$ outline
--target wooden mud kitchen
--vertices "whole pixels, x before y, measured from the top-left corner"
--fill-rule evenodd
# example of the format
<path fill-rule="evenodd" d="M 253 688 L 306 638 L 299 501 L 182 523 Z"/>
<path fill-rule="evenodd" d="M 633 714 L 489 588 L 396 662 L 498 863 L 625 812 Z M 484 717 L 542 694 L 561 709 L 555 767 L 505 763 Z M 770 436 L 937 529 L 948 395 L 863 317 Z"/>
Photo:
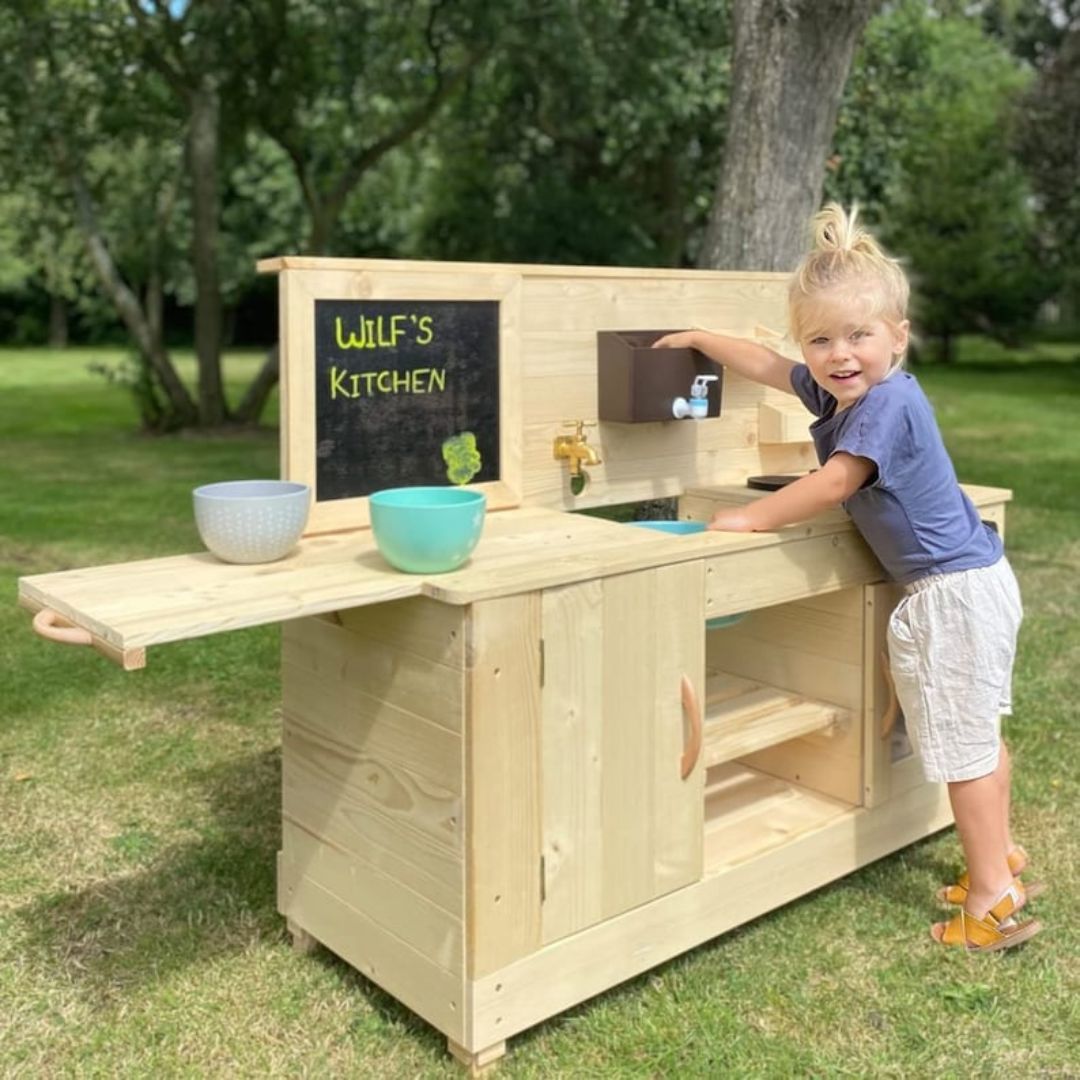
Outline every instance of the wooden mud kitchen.
<path fill-rule="evenodd" d="M 722 372 L 691 352 L 649 352 L 661 329 L 707 326 L 763 340 L 794 356 L 786 339 L 786 276 L 773 274 L 286 258 L 259 264 L 280 279 L 283 478 L 309 483 L 316 492 L 304 539 L 286 559 L 259 565 L 226 565 L 207 552 L 22 578 L 19 597 L 43 635 L 87 643 L 128 668 L 143 666 L 146 647 L 260 624 L 282 623 L 283 775 L 277 903 L 299 950 L 323 944 L 446 1035 L 451 1052 L 475 1071 L 501 1058 L 513 1034 L 952 823 L 945 788 L 924 783 L 889 691 L 884 628 L 898 593 L 840 510 L 774 533 L 679 535 L 571 511 L 677 496 L 679 519 L 706 522 L 716 504 L 759 497 L 748 477 L 806 472 L 817 465 L 798 399 Z M 449 483 L 440 444 L 470 431 L 488 507 L 482 538 L 465 566 L 444 574 L 402 574 L 385 563 L 371 536 L 366 495 L 389 486 Z M 966 487 L 984 518 L 1003 530 L 1008 490 Z"/>

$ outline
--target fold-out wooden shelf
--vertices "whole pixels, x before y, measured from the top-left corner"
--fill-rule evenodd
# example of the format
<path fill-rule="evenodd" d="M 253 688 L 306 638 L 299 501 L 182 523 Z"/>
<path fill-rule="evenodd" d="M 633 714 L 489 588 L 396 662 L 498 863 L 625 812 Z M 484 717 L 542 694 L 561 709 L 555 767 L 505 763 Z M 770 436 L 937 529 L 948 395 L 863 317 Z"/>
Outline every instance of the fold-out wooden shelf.
<path fill-rule="evenodd" d="M 727 763 L 708 771 L 705 794 L 704 870 L 709 875 L 731 868 L 790 842 L 844 815 L 859 812 L 853 806 L 735 763 Z"/>
<path fill-rule="evenodd" d="M 851 720 L 848 710 L 720 671 L 708 671 L 706 687 L 706 709 L 703 738 L 703 756 L 707 768 L 797 737 L 825 730 Z"/>

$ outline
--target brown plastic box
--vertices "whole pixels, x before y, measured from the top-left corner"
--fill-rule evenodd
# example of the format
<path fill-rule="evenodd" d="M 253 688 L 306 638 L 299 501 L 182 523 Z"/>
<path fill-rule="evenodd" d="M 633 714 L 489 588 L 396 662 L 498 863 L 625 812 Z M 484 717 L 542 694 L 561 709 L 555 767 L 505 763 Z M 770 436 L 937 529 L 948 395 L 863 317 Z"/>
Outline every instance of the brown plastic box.
<path fill-rule="evenodd" d="M 719 417 L 721 410 L 723 369 L 694 349 L 652 349 L 652 343 L 672 330 L 621 330 L 617 331 L 598 331 L 598 413 L 600 421 L 632 423 L 673 420 L 672 403 L 676 397 L 688 398 L 696 375 L 709 374 L 720 376 L 717 381 L 709 383 L 708 418 Z"/>

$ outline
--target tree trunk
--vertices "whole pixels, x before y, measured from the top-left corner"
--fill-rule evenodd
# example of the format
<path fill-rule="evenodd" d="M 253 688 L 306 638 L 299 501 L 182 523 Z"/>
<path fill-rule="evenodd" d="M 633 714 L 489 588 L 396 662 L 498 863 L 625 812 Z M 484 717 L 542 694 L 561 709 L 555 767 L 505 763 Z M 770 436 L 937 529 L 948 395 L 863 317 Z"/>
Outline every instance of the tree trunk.
<path fill-rule="evenodd" d="M 245 393 L 234 414 L 236 421 L 243 423 L 256 423 L 260 417 L 270 395 L 279 378 L 279 345 L 275 344 L 269 349 L 262 366 Z"/>
<path fill-rule="evenodd" d="M 220 125 L 220 92 L 213 77 L 204 77 L 192 94 L 188 151 L 188 164 L 192 187 L 193 230 L 192 253 L 196 290 L 195 317 L 195 346 L 198 368 L 199 419 L 203 425 L 221 425 L 227 418 L 221 371 L 222 305 L 217 258 L 220 206 L 218 163 Z"/>
<path fill-rule="evenodd" d="M 820 207 L 825 171 L 841 97 L 858 39 L 882 0 L 735 0 L 733 10 L 733 74 L 725 150 L 710 221 L 698 260 L 700 267 L 743 270 L 792 271 L 805 248 L 805 222 Z"/>
<path fill-rule="evenodd" d="M 55 294 L 50 294 L 50 305 L 47 343 L 50 348 L 59 349 L 65 348 L 68 343 L 68 321 L 67 304 L 63 297 Z"/>
<path fill-rule="evenodd" d="M 92 264 L 106 294 L 112 302 L 144 361 L 154 372 L 167 397 L 171 412 L 167 420 L 168 426 L 181 426 L 193 423 L 197 417 L 196 406 L 174 367 L 159 334 L 155 333 L 136 296 L 119 273 L 100 228 L 91 197 L 78 171 L 68 173 L 75 200 L 78 223 L 88 250 Z"/>

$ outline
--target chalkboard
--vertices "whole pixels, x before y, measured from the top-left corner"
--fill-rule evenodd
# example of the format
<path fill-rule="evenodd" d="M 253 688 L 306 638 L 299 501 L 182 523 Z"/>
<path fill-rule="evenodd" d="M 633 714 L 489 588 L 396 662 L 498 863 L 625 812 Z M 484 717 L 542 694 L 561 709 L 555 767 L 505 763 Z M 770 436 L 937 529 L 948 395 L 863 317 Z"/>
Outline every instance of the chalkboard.
<path fill-rule="evenodd" d="M 360 497 L 388 487 L 494 481 L 499 479 L 499 301 L 315 300 L 315 419 L 316 497 L 319 502 Z"/>

